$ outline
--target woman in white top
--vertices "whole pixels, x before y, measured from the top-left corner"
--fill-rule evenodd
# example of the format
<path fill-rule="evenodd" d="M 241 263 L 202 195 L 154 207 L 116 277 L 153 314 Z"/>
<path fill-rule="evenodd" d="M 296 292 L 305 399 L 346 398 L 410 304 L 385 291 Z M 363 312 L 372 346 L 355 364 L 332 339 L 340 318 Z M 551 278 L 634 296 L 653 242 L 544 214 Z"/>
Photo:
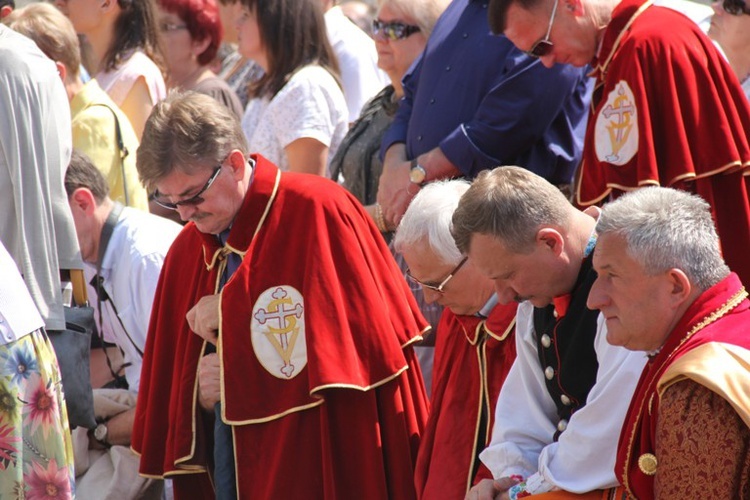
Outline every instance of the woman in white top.
<path fill-rule="evenodd" d="M 240 53 L 258 63 L 266 73 L 250 89 L 251 99 L 246 108 L 242 123 L 251 150 L 260 153 L 284 170 L 326 175 L 328 160 L 335 152 L 347 131 L 347 108 L 338 78 L 338 65 L 327 37 L 320 0 L 241 0 L 242 9 L 237 24 Z"/>
<path fill-rule="evenodd" d="M 69 17 L 78 33 L 85 35 L 91 49 L 91 58 L 88 68 L 100 85 L 128 117 L 139 139 L 142 134 L 144 126 L 154 104 L 167 95 L 163 73 L 164 59 L 160 45 L 153 0 L 55 0 L 55 4 Z"/>

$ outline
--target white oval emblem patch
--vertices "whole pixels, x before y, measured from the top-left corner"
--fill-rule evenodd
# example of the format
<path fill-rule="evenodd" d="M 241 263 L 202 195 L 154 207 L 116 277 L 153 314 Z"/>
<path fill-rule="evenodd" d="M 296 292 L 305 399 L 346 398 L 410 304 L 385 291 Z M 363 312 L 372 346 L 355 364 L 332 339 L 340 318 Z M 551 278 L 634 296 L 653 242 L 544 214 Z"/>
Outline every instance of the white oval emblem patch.
<path fill-rule="evenodd" d="M 639 137 L 638 124 L 638 113 L 633 93 L 626 81 L 620 80 L 609 94 L 605 103 L 598 114 L 595 125 L 595 148 L 597 159 L 601 162 L 605 162 L 620 166 L 624 165 L 632 159 L 638 150 Z"/>
<path fill-rule="evenodd" d="M 251 340 L 256 357 L 267 371 L 276 377 L 287 380 L 299 374 L 307 363 L 304 314 L 304 300 L 299 291 L 290 286 L 282 285 L 267 289 L 260 295 L 253 308 L 251 326 Z"/>

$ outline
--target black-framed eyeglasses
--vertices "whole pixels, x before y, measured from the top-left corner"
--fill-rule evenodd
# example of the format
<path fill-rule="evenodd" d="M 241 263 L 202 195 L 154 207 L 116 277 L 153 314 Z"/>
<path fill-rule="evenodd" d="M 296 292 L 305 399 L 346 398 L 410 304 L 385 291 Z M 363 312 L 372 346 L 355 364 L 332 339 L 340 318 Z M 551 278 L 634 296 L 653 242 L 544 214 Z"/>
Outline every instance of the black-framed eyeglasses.
<path fill-rule="evenodd" d="M 419 27 L 414 25 L 409 25 L 398 22 L 385 22 L 379 19 L 374 19 L 372 25 L 373 35 L 378 35 L 381 33 L 389 39 L 394 41 L 406 38 L 413 34 L 421 31 Z"/>
<path fill-rule="evenodd" d="M 529 57 L 539 58 L 548 55 L 552 50 L 554 45 L 549 38 L 554 20 L 558 3 L 558 0 L 554 0 L 553 8 L 547 31 L 544 37 L 536 42 L 531 48 L 531 49 L 525 52 Z"/>
<path fill-rule="evenodd" d="M 464 257 L 459 263 L 443 281 L 438 284 L 422 282 L 411 275 L 410 271 L 407 268 L 406 275 L 409 279 L 423 287 L 442 294 L 447 284 L 457 273 L 464 265 L 467 261 L 469 257 Z"/>
<path fill-rule="evenodd" d="M 189 198 L 175 202 L 166 201 L 158 191 L 159 190 L 154 191 L 153 200 L 162 207 L 172 210 L 176 210 L 181 206 L 196 206 L 206 201 L 201 196 L 209 189 L 218 176 L 221 170 L 223 162 L 216 166 L 213 172 L 204 186 L 193 196 Z"/>
<path fill-rule="evenodd" d="M 722 4 L 723 8 L 728 14 L 737 16 L 746 15 L 750 15 L 750 11 L 743 0 L 724 0 Z"/>

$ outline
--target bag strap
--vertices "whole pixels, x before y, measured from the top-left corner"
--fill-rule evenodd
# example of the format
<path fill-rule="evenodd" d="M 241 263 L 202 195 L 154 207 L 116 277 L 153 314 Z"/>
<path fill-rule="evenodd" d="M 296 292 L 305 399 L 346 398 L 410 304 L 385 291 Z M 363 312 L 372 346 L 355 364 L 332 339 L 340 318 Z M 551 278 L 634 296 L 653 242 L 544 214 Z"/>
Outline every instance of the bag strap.
<path fill-rule="evenodd" d="M 130 206 L 129 194 L 128 193 L 124 159 L 129 155 L 129 151 L 124 144 L 119 120 L 115 111 L 108 105 L 104 103 L 95 103 L 94 106 L 101 106 L 105 107 L 111 111 L 114 118 L 116 138 L 120 159 L 121 173 L 123 184 L 123 188 L 125 203 L 125 205 Z"/>
<path fill-rule="evenodd" d="M 144 354 L 133 340 L 119 316 L 115 303 L 107 293 L 103 286 L 103 280 L 101 277 L 101 266 L 112 235 L 124 208 L 122 204 L 115 202 L 113 207 L 108 216 L 102 229 L 98 251 L 97 268 L 96 276 L 92 279 L 91 284 L 97 292 L 97 309 L 100 311 L 99 316 L 99 333 L 103 342 L 102 319 L 102 301 L 108 301 L 123 331 L 138 354 L 142 358 Z M 111 365 L 107 359 L 111 372 L 112 370 Z"/>
<path fill-rule="evenodd" d="M 113 232 L 123 210 L 123 205 L 118 202 L 114 202 L 114 206 L 107 218 L 102 229 L 99 244 L 97 260 L 97 275 L 99 275 L 101 271 L 101 265 Z"/>
<path fill-rule="evenodd" d="M 70 279 L 73 289 L 73 299 L 76 306 L 83 307 L 87 307 L 89 304 L 86 283 L 84 273 L 82 269 L 68 269 Z"/>

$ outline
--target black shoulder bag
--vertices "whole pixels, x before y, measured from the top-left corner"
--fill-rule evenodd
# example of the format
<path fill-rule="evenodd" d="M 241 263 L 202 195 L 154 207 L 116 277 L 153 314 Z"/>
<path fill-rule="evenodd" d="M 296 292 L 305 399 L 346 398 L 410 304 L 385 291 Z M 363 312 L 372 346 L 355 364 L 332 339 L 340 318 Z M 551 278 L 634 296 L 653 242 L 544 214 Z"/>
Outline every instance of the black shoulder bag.
<path fill-rule="evenodd" d="M 64 308 L 66 324 L 65 330 L 47 332 L 55 351 L 61 374 L 70 427 L 74 428 L 80 426 L 87 428 L 93 428 L 97 425 L 94 414 L 93 395 L 90 377 L 90 345 L 92 336 L 96 330 L 93 308 L 89 306 L 83 270 L 69 270 L 69 276 L 73 289 L 73 304 Z"/>

